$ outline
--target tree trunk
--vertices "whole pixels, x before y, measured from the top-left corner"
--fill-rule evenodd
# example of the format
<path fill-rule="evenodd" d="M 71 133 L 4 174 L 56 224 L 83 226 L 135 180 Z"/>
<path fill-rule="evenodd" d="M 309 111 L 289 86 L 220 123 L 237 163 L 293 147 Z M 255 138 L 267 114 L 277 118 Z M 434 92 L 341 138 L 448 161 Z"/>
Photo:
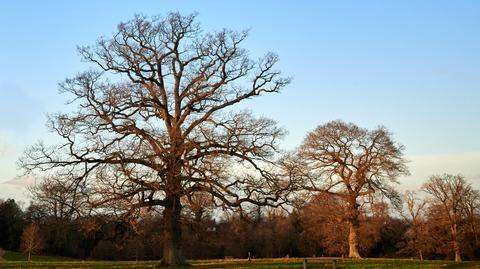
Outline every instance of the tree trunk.
<path fill-rule="evenodd" d="M 358 229 L 359 227 L 358 218 L 356 219 L 350 219 L 349 222 L 349 257 L 352 258 L 361 258 L 361 257 L 358 251 Z"/>
<path fill-rule="evenodd" d="M 454 223 L 451 230 L 452 234 L 452 239 L 453 247 L 455 255 L 455 262 L 460 262 L 462 261 L 461 256 L 460 247 L 457 238 L 457 225 L 455 224 Z"/>
<path fill-rule="evenodd" d="M 164 222 L 164 235 L 163 254 L 162 265 L 170 266 L 186 265 L 185 259 L 182 252 L 181 241 L 181 229 L 180 216 L 182 208 L 179 196 L 173 195 L 168 197 L 167 198 L 167 206 L 165 206 L 163 214 Z"/>
<path fill-rule="evenodd" d="M 423 253 L 421 249 L 419 251 L 419 259 L 423 261 Z"/>
<path fill-rule="evenodd" d="M 31 251 L 28 251 L 28 260 L 30 263 L 31 259 Z"/>
<path fill-rule="evenodd" d="M 350 206 L 348 219 L 349 229 L 349 257 L 352 258 L 361 258 L 361 257 L 358 250 L 358 240 L 359 218 L 359 206 L 356 199 L 356 196 L 351 196 L 349 202 L 349 206 Z"/>
<path fill-rule="evenodd" d="M 462 261 L 461 254 L 458 242 L 457 240 L 454 241 L 455 257 L 455 262 L 460 262 Z"/>

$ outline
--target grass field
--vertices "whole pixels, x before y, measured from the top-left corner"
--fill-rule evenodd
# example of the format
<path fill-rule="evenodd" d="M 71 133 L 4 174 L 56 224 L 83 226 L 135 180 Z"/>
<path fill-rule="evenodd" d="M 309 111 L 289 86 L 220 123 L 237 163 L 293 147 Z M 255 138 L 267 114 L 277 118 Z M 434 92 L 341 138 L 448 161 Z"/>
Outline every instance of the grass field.
<path fill-rule="evenodd" d="M 5 254 L 4 259 L 8 261 L 27 261 L 28 257 L 27 254 L 11 251 L 5 251 Z M 31 258 L 34 261 L 73 261 L 74 259 L 69 258 L 52 256 L 32 255 Z M 0 264 L 0 268 L 2 268 L 1 266 Z"/>
<path fill-rule="evenodd" d="M 90 261 L 68 260 L 58 257 L 41 256 L 35 255 L 32 262 L 26 262 L 26 256 L 20 253 L 8 251 L 5 256 L 6 261 L 0 261 L 0 269 L 26 268 L 31 269 L 58 269 L 69 268 L 102 269 L 125 268 L 148 269 L 158 268 L 159 261 Z M 441 268 L 462 268 L 467 269 L 480 268 L 480 262 L 470 262 L 456 263 L 449 261 L 426 261 L 386 259 L 338 260 L 333 264 L 332 260 L 319 258 L 320 259 L 309 259 L 307 263 L 307 269 L 335 268 L 350 268 L 354 269 L 395 268 L 428 268 L 432 269 Z M 200 260 L 190 261 L 192 266 L 187 268 L 209 269 L 220 268 L 283 269 L 303 268 L 303 260 L 292 258 L 290 259 L 257 259 L 250 262 L 241 259 L 229 260 Z"/>

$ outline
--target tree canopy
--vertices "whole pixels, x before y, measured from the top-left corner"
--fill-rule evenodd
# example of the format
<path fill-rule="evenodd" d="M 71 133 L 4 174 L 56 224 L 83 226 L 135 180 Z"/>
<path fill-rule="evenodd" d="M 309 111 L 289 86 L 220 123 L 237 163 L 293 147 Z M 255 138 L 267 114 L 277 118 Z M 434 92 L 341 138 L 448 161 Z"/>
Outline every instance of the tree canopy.
<path fill-rule="evenodd" d="M 194 14 L 185 16 L 178 13 L 170 13 L 166 16 L 149 18 L 137 16 L 132 20 L 119 24 L 116 32 L 111 37 L 101 37 L 94 46 L 79 47 L 82 60 L 93 65 L 92 69 L 65 80 L 60 86 L 61 92 L 71 95 L 72 112 L 52 114 L 49 120 L 49 128 L 64 141 L 59 145 L 49 146 L 40 143 L 32 147 L 20 162 L 26 172 L 40 172 L 46 180 L 54 180 L 67 188 L 74 202 L 82 199 L 84 205 L 126 217 L 134 215 L 141 207 L 164 207 L 165 229 L 164 263 L 172 265 L 185 263 L 181 252 L 179 218 L 182 208 L 181 197 L 189 197 L 199 192 L 208 194 L 213 203 L 223 206 L 239 206 L 244 202 L 267 204 L 275 203 L 286 188 L 271 172 L 272 161 L 278 151 L 277 142 L 285 133 L 272 119 L 253 116 L 250 112 L 233 110 L 233 106 L 245 100 L 265 94 L 278 92 L 290 82 L 274 68 L 279 58 L 271 52 L 254 61 L 241 45 L 247 36 L 247 31 L 238 32 L 227 30 L 211 33 L 202 32 Z"/>
<path fill-rule="evenodd" d="M 382 127 L 372 130 L 361 128 L 352 123 L 348 123 L 341 121 L 332 121 L 318 127 L 307 135 L 303 143 L 299 148 L 297 155 L 292 165 L 286 167 L 300 184 L 299 188 L 309 192 L 320 192 L 329 194 L 341 199 L 348 205 L 344 218 L 349 224 L 349 257 L 359 257 L 357 233 L 359 227 L 360 199 L 365 197 L 374 198 L 374 194 L 378 193 L 389 198 L 397 205 L 400 201 L 400 197 L 390 183 L 396 182 L 398 176 L 409 173 L 403 154 L 403 146 L 395 142 L 386 128 Z"/>

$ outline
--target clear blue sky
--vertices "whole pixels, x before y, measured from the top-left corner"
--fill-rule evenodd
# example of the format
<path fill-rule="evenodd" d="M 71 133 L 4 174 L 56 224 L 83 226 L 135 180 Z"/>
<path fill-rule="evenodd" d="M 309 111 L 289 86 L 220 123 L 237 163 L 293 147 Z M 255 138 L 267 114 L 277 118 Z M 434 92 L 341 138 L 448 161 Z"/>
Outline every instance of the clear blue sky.
<path fill-rule="evenodd" d="M 49 140 L 44 127 L 46 113 L 65 110 L 65 97 L 57 95 L 57 83 L 87 68 L 79 59 L 75 46 L 92 44 L 99 36 L 111 34 L 119 22 L 132 18 L 134 14 L 156 15 L 178 10 L 183 13 L 199 12 L 198 18 L 206 31 L 224 28 L 241 30 L 250 27 L 251 33 L 245 45 L 255 58 L 267 51 L 274 51 L 281 56 L 280 68 L 284 74 L 293 77 L 293 82 L 281 94 L 263 97 L 244 104 L 255 113 L 275 119 L 290 132 L 283 145 L 287 149 L 292 149 L 300 143 L 307 132 L 330 120 L 341 119 L 369 128 L 383 124 L 394 133 L 395 139 L 404 144 L 410 163 L 412 175 L 402 180 L 402 188 L 417 188 L 430 173 L 463 173 L 476 187 L 480 186 L 480 1 L 247 1 L 31 1 L 4 1 L 0 11 L 0 198 L 12 197 L 23 199 L 23 186 L 33 180 L 22 178 L 11 180 L 21 173 L 16 166 L 16 161 L 26 147 L 40 140 Z"/>

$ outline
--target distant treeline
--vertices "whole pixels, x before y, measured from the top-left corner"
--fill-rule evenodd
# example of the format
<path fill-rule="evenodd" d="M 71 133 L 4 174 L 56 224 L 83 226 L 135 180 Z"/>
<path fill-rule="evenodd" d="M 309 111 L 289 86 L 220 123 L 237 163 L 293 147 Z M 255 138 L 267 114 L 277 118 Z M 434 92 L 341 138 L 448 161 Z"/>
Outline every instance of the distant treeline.
<path fill-rule="evenodd" d="M 271 257 L 344 256 L 348 255 L 348 225 L 342 218 L 345 207 L 341 200 L 327 195 L 319 195 L 314 197 L 307 203 L 289 208 L 289 211 L 256 207 L 234 212 L 221 212 L 214 210 L 211 205 L 189 205 L 182 216 L 183 247 L 186 258 L 199 259 L 233 257 L 237 258 L 258 257 Z M 161 212 L 146 211 L 134 222 L 99 215 L 87 217 L 72 217 L 59 212 L 60 207 L 51 208 L 34 203 L 24 210 L 12 199 L 0 202 L 0 248 L 15 250 L 20 249 L 22 232 L 28 224 L 33 223 L 39 226 L 39 236 L 44 244 L 41 253 L 83 259 L 120 260 L 149 260 L 162 258 L 163 221 Z M 439 259 L 453 259 L 451 236 L 451 227 L 447 216 L 441 206 L 433 200 L 421 200 L 409 193 L 405 197 L 405 204 L 402 210 L 394 210 L 386 202 L 362 203 L 359 234 L 359 248 L 363 257 L 389 257 Z M 476 211 L 474 215 L 464 214 L 458 224 L 458 239 L 464 260 L 480 258 L 477 227 L 480 222 L 479 216 Z M 409 213 L 419 213 L 413 220 L 409 217 Z M 414 210 L 409 212 L 409 205 Z"/>

